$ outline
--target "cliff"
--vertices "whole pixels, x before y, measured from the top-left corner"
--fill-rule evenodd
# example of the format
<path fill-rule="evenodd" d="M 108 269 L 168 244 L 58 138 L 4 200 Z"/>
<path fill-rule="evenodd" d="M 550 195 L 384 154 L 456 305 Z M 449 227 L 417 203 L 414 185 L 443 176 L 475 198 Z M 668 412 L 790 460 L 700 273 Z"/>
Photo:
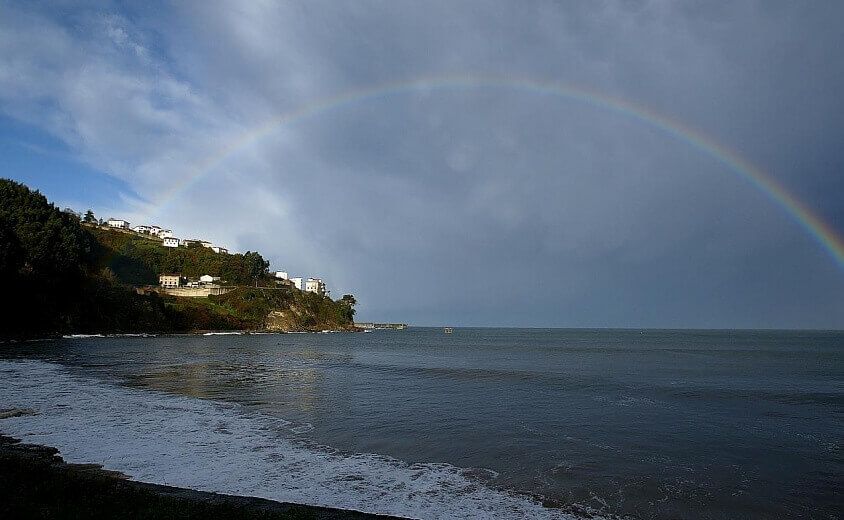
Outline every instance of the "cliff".
<path fill-rule="evenodd" d="M 241 287 L 231 292 L 206 298 L 185 298 L 169 297 L 167 304 L 178 317 L 177 325 L 180 330 L 248 330 L 285 332 L 296 331 L 319 331 L 326 330 L 353 331 L 353 309 L 342 300 L 334 301 L 328 297 L 300 291 L 292 287 L 271 288 L 267 287 Z"/>

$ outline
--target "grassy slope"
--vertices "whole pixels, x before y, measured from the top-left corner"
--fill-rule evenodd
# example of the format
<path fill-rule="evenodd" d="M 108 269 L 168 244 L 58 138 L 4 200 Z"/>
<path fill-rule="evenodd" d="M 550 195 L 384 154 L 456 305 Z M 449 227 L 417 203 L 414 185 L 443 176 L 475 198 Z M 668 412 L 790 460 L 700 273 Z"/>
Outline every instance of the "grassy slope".
<path fill-rule="evenodd" d="M 287 287 L 279 288 L 271 277 L 258 282 L 269 287 L 248 287 L 249 279 L 242 266 L 242 255 L 217 254 L 207 248 L 164 248 L 159 240 L 134 233 L 87 226 L 101 247 L 98 253 L 101 268 L 111 271 L 120 282 L 131 285 L 156 285 L 159 272 L 172 272 L 195 278 L 208 273 L 244 286 L 223 295 L 204 298 L 180 298 L 169 296 L 161 296 L 170 322 L 167 329 L 178 331 L 203 330 L 262 330 L 268 327 L 278 330 L 296 330 L 353 329 L 348 307 L 329 298 Z M 284 314 L 286 319 L 267 319 L 271 313 L 276 316 Z"/>

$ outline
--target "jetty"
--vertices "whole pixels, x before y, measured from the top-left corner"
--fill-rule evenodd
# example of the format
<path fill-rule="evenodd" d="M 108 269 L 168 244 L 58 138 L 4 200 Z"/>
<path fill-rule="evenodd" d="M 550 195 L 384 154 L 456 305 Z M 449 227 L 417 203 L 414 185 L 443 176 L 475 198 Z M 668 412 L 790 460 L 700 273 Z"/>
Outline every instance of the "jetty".
<path fill-rule="evenodd" d="M 405 323 L 386 323 L 364 322 L 357 322 L 353 325 L 357 328 L 363 329 L 378 330 L 404 330 L 409 326 Z"/>

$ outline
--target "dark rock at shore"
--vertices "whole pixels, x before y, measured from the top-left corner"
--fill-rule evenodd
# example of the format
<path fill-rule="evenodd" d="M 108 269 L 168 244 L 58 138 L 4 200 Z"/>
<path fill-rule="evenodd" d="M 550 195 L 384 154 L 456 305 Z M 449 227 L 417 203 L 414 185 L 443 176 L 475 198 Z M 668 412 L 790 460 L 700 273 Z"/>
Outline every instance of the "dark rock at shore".
<path fill-rule="evenodd" d="M 315 519 L 360 520 L 397 518 L 337 509 L 277 502 L 258 498 L 227 495 L 132 481 L 117 472 L 105 470 L 97 464 L 67 464 L 55 448 L 21 443 L 16 439 L 0 435 L 0 518 L 8 519 L 29 518 L 100 518 L 143 519 L 156 518 L 179 519 L 197 518 L 208 519 Z"/>

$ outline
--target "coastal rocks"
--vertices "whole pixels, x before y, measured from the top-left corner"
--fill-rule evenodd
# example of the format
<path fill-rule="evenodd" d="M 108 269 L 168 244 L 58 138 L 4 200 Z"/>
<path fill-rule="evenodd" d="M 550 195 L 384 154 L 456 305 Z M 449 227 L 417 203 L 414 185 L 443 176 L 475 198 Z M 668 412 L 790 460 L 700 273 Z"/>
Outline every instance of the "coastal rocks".
<path fill-rule="evenodd" d="M 275 310 L 270 312 L 267 318 L 267 330 L 277 332 L 288 332 L 301 330 L 300 321 L 301 323 L 301 313 L 297 312 L 296 306 L 292 305 L 287 310 Z"/>
<path fill-rule="evenodd" d="M 266 330 L 270 332 L 323 332 L 356 331 L 353 323 L 346 323 L 336 319 L 328 319 L 319 315 L 307 307 L 296 304 L 291 304 L 286 308 L 273 310 L 268 313 L 265 323 Z"/>

